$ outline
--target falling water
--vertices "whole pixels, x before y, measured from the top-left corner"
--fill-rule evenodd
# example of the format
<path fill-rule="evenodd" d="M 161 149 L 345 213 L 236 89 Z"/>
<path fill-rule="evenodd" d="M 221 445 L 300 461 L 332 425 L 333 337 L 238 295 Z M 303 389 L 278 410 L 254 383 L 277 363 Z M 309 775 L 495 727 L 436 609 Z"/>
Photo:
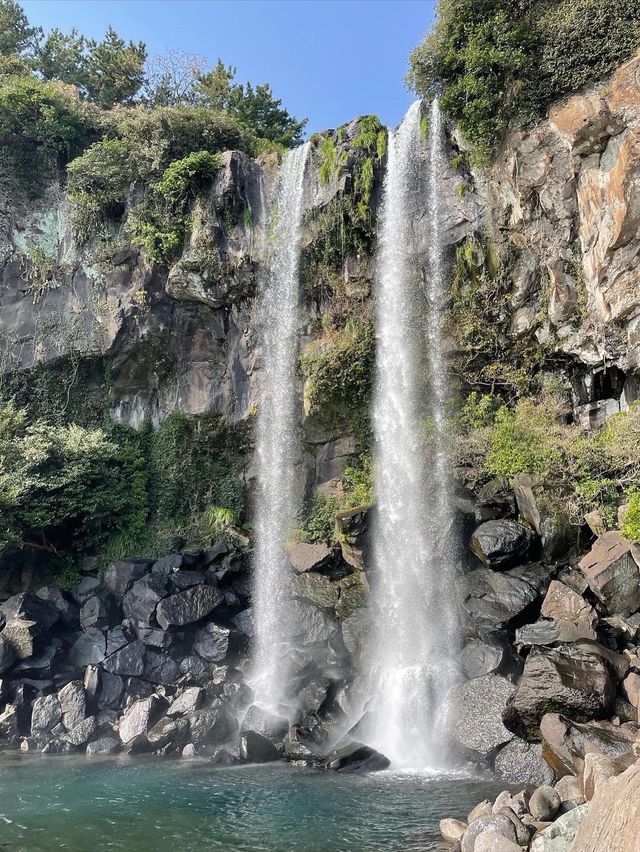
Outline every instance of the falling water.
<path fill-rule="evenodd" d="M 446 386 L 439 328 L 445 276 L 440 224 L 440 180 L 445 164 L 439 109 L 435 102 L 430 115 L 428 161 L 420 126 L 420 102 L 413 104 L 396 132 L 391 134 L 380 229 L 376 287 L 377 366 L 373 416 L 376 445 L 375 466 L 377 505 L 374 539 L 373 635 L 371 643 L 373 688 L 371 743 L 388 756 L 394 766 L 423 767 L 441 765 L 444 759 L 440 726 L 442 702 L 455 674 L 455 622 L 448 589 L 451 573 L 445 541 L 450 522 L 444 430 Z M 420 250 L 419 231 L 423 224 L 424 200 L 420 192 L 425 164 L 428 169 L 428 250 L 423 284 L 424 252 Z"/>
<path fill-rule="evenodd" d="M 256 701 L 273 709 L 285 699 L 288 680 L 287 644 L 292 628 L 288 616 L 288 566 L 283 547 L 293 521 L 295 494 L 295 461 L 298 451 L 296 436 L 297 405 L 296 374 L 299 315 L 299 284 L 298 275 L 304 174 L 308 151 L 307 144 L 288 153 L 282 163 L 271 227 L 271 250 L 266 283 L 262 297 L 260 322 L 262 331 L 265 393 L 259 407 L 257 435 L 258 493 L 256 511 L 256 545 L 253 602 L 255 631 L 252 680 Z"/>

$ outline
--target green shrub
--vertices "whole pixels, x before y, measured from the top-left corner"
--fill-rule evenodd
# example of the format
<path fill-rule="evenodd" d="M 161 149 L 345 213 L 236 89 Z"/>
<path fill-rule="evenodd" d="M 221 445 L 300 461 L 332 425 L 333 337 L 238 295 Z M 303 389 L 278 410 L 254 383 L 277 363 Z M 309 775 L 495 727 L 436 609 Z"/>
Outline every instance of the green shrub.
<path fill-rule="evenodd" d="M 488 159 L 511 123 L 538 120 L 552 102 L 606 76 L 619 64 L 633 54 L 640 44 L 640 8 L 634 0 L 521 0 L 516 4 L 508 0 L 439 0 L 437 23 L 425 40 L 414 50 L 410 58 L 409 82 L 420 95 L 431 98 L 440 95 L 441 109 L 457 122 L 464 136 L 473 148 L 473 160 L 483 163 Z"/>
<path fill-rule="evenodd" d="M 70 154 L 83 147 L 95 132 L 96 124 L 95 110 L 80 101 L 74 89 L 55 82 L 45 82 L 29 76 L 0 79 L 0 144 L 21 145 L 29 144 L 41 146 L 57 153 Z"/>
<path fill-rule="evenodd" d="M 221 162 L 219 157 L 207 151 L 198 151 L 190 154 L 184 158 L 173 162 L 165 170 L 161 180 L 153 187 L 170 205 L 177 206 L 184 204 L 189 198 L 193 198 L 206 183 L 211 181 L 221 166 Z"/>
<path fill-rule="evenodd" d="M 157 263 L 165 263 L 178 255 L 183 247 L 186 231 L 185 220 L 180 215 L 170 216 L 164 215 L 146 206 L 140 206 L 129 219 L 127 223 L 127 229 L 131 236 L 132 244 L 142 249 L 150 260 Z"/>
<path fill-rule="evenodd" d="M 636 488 L 629 491 L 627 495 L 628 503 L 628 507 L 623 521 L 622 534 L 625 538 L 635 542 L 640 542 L 640 488 Z"/>
<path fill-rule="evenodd" d="M 318 173 L 320 183 L 324 185 L 329 183 L 336 169 L 338 162 L 337 151 L 333 137 L 329 136 L 323 139 L 320 148 L 321 161 Z"/>
<path fill-rule="evenodd" d="M 333 415 L 338 416 L 360 409 L 368 404 L 373 380 L 375 351 L 375 337 L 373 323 L 369 320 L 364 321 L 352 318 L 344 329 L 329 332 L 309 347 L 301 360 L 302 370 L 305 381 L 305 403 L 309 414 Z"/>
<path fill-rule="evenodd" d="M 306 503 L 301 514 L 298 536 L 300 540 L 311 543 L 320 543 L 331 544 L 336 538 L 336 516 L 341 508 L 340 502 L 336 496 L 316 493 Z"/>

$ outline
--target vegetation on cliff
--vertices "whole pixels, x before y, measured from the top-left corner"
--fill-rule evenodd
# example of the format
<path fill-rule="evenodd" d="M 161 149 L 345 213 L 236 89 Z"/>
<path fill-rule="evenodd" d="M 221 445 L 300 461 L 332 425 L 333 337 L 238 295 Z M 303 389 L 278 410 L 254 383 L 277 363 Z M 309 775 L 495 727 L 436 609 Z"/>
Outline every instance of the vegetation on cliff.
<path fill-rule="evenodd" d="M 606 76 L 640 47 L 640 8 L 633 0 L 439 0 L 437 24 L 426 38 L 412 53 L 409 81 L 418 94 L 425 97 L 440 96 L 441 109 L 455 121 L 473 150 L 475 161 L 483 162 L 491 155 L 509 126 L 538 120 L 552 102 Z"/>

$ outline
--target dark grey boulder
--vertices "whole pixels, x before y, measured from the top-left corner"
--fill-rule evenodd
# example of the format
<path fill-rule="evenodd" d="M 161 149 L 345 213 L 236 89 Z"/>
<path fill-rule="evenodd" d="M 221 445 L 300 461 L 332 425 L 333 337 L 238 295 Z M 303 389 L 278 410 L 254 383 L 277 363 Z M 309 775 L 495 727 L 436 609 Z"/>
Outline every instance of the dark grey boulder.
<path fill-rule="evenodd" d="M 118 707 L 124 684 L 121 677 L 103 670 L 100 674 L 100 682 L 97 696 L 99 709 Z"/>
<path fill-rule="evenodd" d="M 0 714 L 0 740 L 5 740 L 11 743 L 15 743 L 19 737 L 20 729 L 18 714 L 18 707 L 8 702 Z"/>
<path fill-rule="evenodd" d="M 190 683 L 194 683 L 203 686 L 207 685 L 211 678 L 211 664 L 209 664 L 196 655 L 188 655 L 181 659 L 179 665 L 180 671 Z"/>
<path fill-rule="evenodd" d="M 234 616 L 231 620 L 237 629 L 248 639 L 254 638 L 255 632 L 255 624 L 253 616 L 253 611 L 251 608 L 247 608 Z"/>
<path fill-rule="evenodd" d="M 240 755 L 243 760 L 252 763 L 265 763 L 279 760 L 282 756 L 281 749 L 265 737 L 257 732 L 249 730 L 241 735 L 240 744 Z"/>
<path fill-rule="evenodd" d="M 237 722 L 228 712 L 220 700 L 215 700 L 210 707 L 191 712 L 186 716 L 190 725 L 190 741 L 196 745 L 211 744 L 224 744 L 237 730 Z"/>
<path fill-rule="evenodd" d="M 292 595 L 302 600 L 306 601 L 319 608 L 334 611 L 338 603 L 339 595 L 339 588 L 337 584 L 332 582 L 326 577 L 319 573 L 309 572 L 294 577 L 291 582 Z"/>
<path fill-rule="evenodd" d="M 37 677 L 43 677 L 50 676 L 55 669 L 58 663 L 62 662 L 63 656 L 63 643 L 61 639 L 54 638 L 43 648 L 37 653 L 15 666 L 13 675 Z"/>
<path fill-rule="evenodd" d="M 173 638 L 170 633 L 159 628 L 143 627 L 136 627 L 136 637 L 146 645 L 158 649 L 167 650 L 173 645 Z"/>
<path fill-rule="evenodd" d="M 118 731 L 121 742 L 126 745 L 141 736 L 146 736 L 148 731 L 160 717 L 166 704 L 159 696 L 154 694 L 146 698 L 133 702 L 127 709 L 119 721 Z"/>
<path fill-rule="evenodd" d="M 473 553 L 484 563 L 494 570 L 503 570 L 520 563 L 525 563 L 535 557 L 536 535 L 530 528 L 509 519 L 500 519 L 486 521 L 478 527 L 471 538 L 470 547 Z"/>
<path fill-rule="evenodd" d="M 203 551 L 201 555 L 201 561 L 204 566 L 208 566 L 219 560 L 228 553 L 228 546 L 223 542 L 218 542 Z"/>
<path fill-rule="evenodd" d="M 104 632 L 96 628 L 91 628 L 81 634 L 72 646 L 69 652 L 69 660 L 72 665 L 79 667 L 98 664 L 104 660 L 106 648 L 106 638 Z"/>
<path fill-rule="evenodd" d="M 166 716 L 161 719 L 151 728 L 147 731 L 147 738 L 150 745 L 155 749 L 166 749 L 167 746 L 171 746 L 172 750 L 181 750 L 186 743 L 189 735 L 190 727 L 189 722 L 186 718 L 180 717 L 173 718 Z"/>
<path fill-rule="evenodd" d="M 123 601 L 123 612 L 125 617 L 140 626 L 147 627 L 152 625 L 158 603 L 168 594 L 166 577 L 159 573 L 151 573 L 136 581 L 125 595 Z"/>
<path fill-rule="evenodd" d="M 204 659 L 210 662 L 222 662 L 227 655 L 229 648 L 231 632 L 228 628 L 218 625 L 213 622 L 209 622 L 197 631 L 195 636 L 193 648 L 194 652 Z"/>
<path fill-rule="evenodd" d="M 461 666 L 466 676 L 470 679 L 490 674 L 500 669 L 506 656 L 505 646 L 476 640 L 466 644 L 461 653 Z"/>
<path fill-rule="evenodd" d="M 456 584 L 458 593 L 462 606 L 473 626 L 481 636 L 489 636 L 509 626 L 544 594 L 554 574 L 554 568 L 535 563 L 503 572 L 498 572 L 485 568 L 473 570 L 459 579 Z"/>
<path fill-rule="evenodd" d="M 390 767 L 390 761 L 385 756 L 368 746 L 358 743 L 351 743 L 333 752 L 326 757 L 323 765 L 325 769 L 338 772 L 369 772 L 385 770 Z"/>
<path fill-rule="evenodd" d="M 109 628 L 116 620 L 118 614 L 114 598 L 108 593 L 102 592 L 88 598 L 83 604 L 80 610 L 79 618 L 82 629 L 97 628 L 102 629 Z"/>
<path fill-rule="evenodd" d="M 143 677 L 152 683 L 161 684 L 175 684 L 179 679 L 181 675 L 179 665 L 170 655 L 148 648 L 146 649 Z"/>
<path fill-rule="evenodd" d="M 137 580 L 141 579 L 149 569 L 149 563 L 145 561 L 116 561 L 109 564 L 105 571 L 103 582 L 106 589 L 117 598 L 121 600 Z"/>
<path fill-rule="evenodd" d="M 118 625 L 107 632 L 106 656 L 110 656 L 125 647 L 133 637 L 129 631 L 125 632 L 122 625 Z"/>
<path fill-rule="evenodd" d="M 541 619 L 534 623 L 526 625 L 516 631 L 514 644 L 520 653 L 525 648 L 557 645 L 584 640 L 595 640 L 597 635 L 594 629 L 584 624 L 575 624 L 571 621 Z"/>
<path fill-rule="evenodd" d="M 78 605 L 73 599 L 69 593 L 56 586 L 44 586 L 37 589 L 35 594 L 40 598 L 55 606 L 58 610 L 61 622 L 68 627 L 76 624 L 79 610 Z"/>
<path fill-rule="evenodd" d="M 1 634 L 0 635 L 0 673 L 6 672 L 13 665 L 17 658 L 16 651 L 10 641 Z"/>
<path fill-rule="evenodd" d="M 533 648 L 526 660 L 522 676 L 503 716 L 505 726 L 523 739 L 537 739 L 540 734 L 540 721 L 545 713 L 562 713 L 579 721 L 605 718 L 612 712 L 615 702 L 617 678 L 612 671 L 606 655 L 595 643 L 578 642 L 568 645 L 561 645 L 555 648 Z"/>
<path fill-rule="evenodd" d="M 92 755 L 96 754 L 101 755 L 106 755 L 115 754 L 120 751 L 121 747 L 120 741 L 114 737 L 108 736 L 103 736 L 92 742 L 88 743 L 86 750 L 86 755 Z"/>
<path fill-rule="evenodd" d="M 181 570 L 172 574 L 170 578 L 174 590 L 178 591 L 182 591 L 197 585 L 205 583 L 206 577 L 205 573 L 203 571 L 193 570 Z"/>
<path fill-rule="evenodd" d="M 514 685 L 504 677 L 492 673 L 455 685 L 449 693 L 445 703 L 444 718 L 446 718 L 448 735 L 456 750 L 466 757 L 473 760 L 484 760 L 501 746 L 513 739 L 513 733 L 504 726 L 502 719 L 503 712 L 514 692 Z"/>
<path fill-rule="evenodd" d="M 219 590 L 208 585 L 199 585 L 163 599 L 157 606 L 156 615 L 157 621 L 163 629 L 189 624 L 200 620 L 211 613 L 225 599 Z"/>
<path fill-rule="evenodd" d="M 490 481 L 480 489 L 476 501 L 475 513 L 476 521 L 480 523 L 494 519 L 509 517 L 514 517 L 516 513 L 516 501 L 514 493 L 506 477 L 499 477 Z"/>
<path fill-rule="evenodd" d="M 201 687 L 195 686 L 187 688 L 179 695 L 173 701 L 167 712 L 167 716 L 180 716 L 185 715 L 199 709 L 204 699 L 204 691 Z"/>
<path fill-rule="evenodd" d="M 98 593 L 101 587 L 101 581 L 96 577 L 86 576 L 70 591 L 76 603 L 80 606 L 90 597 Z"/>
<path fill-rule="evenodd" d="M 289 722 L 287 718 L 273 713 L 256 704 L 252 704 L 247 711 L 242 722 L 241 729 L 242 734 L 253 731 L 258 733 L 267 739 L 274 743 L 281 743 L 288 732 L 289 728 Z"/>
<path fill-rule="evenodd" d="M 60 612 L 54 603 L 44 599 L 32 592 L 24 592 L 10 598 L 0 606 L 0 610 L 3 614 L 7 622 L 18 620 L 35 621 L 39 626 L 41 631 L 50 629 L 60 619 Z"/>
<path fill-rule="evenodd" d="M 185 560 L 183 555 L 179 553 L 174 553 L 163 557 L 154 562 L 151 570 L 153 573 L 168 576 L 180 570 L 184 564 Z"/>
<path fill-rule="evenodd" d="M 103 666 L 106 671 L 123 676 L 139 676 L 143 674 L 144 670 L 144 663 L 146 647 L 140 640 L 135 640 L 122 648 L 113 654 L 104 661 Z"/>

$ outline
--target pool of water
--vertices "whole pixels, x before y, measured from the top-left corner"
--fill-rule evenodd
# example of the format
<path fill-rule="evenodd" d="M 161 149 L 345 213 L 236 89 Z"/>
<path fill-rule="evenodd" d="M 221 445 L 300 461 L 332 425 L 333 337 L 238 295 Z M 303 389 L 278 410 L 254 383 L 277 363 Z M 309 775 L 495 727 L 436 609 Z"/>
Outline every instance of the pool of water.
<path fill-rule="evenodd" d="M 205 763 L 157 758 L 92 758 L 0 753 L 0 848 L 19 852 L 121 850 L 132 852 L 224 850 L 228 852 L 360 852 L 443 849 L 436 826 L 443 816 L 463 817 L 480 799 L 497 794 L 505 785 L 462 775 L 440 776 L 390 771 L 368 775 L 344 775 L 282 765 L 217 768 Z"/>

